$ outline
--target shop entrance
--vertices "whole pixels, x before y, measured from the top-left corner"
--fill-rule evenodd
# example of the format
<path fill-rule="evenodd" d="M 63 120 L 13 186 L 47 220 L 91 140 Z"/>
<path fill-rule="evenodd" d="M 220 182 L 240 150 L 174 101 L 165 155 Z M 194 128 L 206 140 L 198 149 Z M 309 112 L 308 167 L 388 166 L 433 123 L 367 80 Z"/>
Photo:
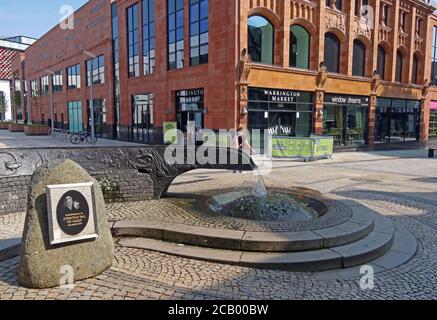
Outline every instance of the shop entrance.
<path fill-rule="evenodd" d="M 388 143 L 411 142 L 419 140 L 419 123 L 420 101 L 396 99 L 378 98 L 375 123 L 375 143 Z"/>
<path fill-rule="evenodd" d="M 255 88 L 249 88 L 249 104 L 248 127 L 251 134 L 251 144 L 256 149 L 264 150 L 264 135 L 268 133 L 273 136 L 309 137 L 313 129 L 313 94 L 308 92 L 296 91 L 281 89 Z"/>
<path fill-rule="evenodd" d="M 187 132 L 189 122 L 194 122 L 195 124 L 196 130 L 200 130 L 204 128 L 204 115 L 205 111 L 204 106 L 204 89 L 194 89 L 192 90 L 184 90 L 176 92 L 176 106 L 177 114 L 176 118 L 178 129 L 184 132 Z"/>
<path fill-rule="evenodd" d="M 353 147 L 367 145 L 368 107 L 368 97 L 356 97 L 342 96 L 326 95 L 323 117 L 324 117 L 324 127 L 323 134 L 335 137 L 334 138 L 334 145 L 338 147 Z"/>
<path fill-rule="evenodd" d="M 137 95 L 133 96 L 132 115 L 133 115 L 132 130 L 132 140 L 135 142 L 146 143 L 150 143 L 153 139 L 152 135 L 153 123 L 153 94 L 147 94 L 145 95 Z"/>

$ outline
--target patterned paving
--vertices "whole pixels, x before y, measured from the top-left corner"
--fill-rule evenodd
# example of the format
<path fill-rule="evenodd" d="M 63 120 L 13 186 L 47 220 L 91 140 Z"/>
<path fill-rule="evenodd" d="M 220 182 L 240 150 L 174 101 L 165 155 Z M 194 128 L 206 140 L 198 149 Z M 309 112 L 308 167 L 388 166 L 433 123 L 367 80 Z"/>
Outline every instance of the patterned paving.
<path fill-rule="evenodd" d="M 202 262 L 146 251 L 118 247 L 113 267 L 97 278 L 79 282 L 73 290 L 65 290 L 58 288 L 46 290 L 31 290 L 20 288 L 16 281 L 18 258 L 0 262 L 0 299 L 437 299 L 437 184 L 431 178 L 437 173 L 437 161 L 420 159 L 387 159 L 376 162 L 335 164 L 324 162 L 306 165 L 277 167 L 265 180 L 269 184 L 283 186 L 297 185 L 315 189 L 328 196 L 342 196 L 378 212 L 404 225 L 418 240 L 419 248 L 415 257 L 403 266 L 375 274 L 375 287 L 369 291 L 360 288 L 360 274 L 351 274 L 347 277 L 333 276 L 324 279 L 318 274 L 260 270 Z M 195 172 L 180 178 L 172 188 L 172 192 L 193 194 L 202 190 L 214 190 L 219 186 L 223 188 L 244 183 L 246 176 L 217 172 Z M 18 233 L 23 220 L 23 214 L 0 217 L 0 235 L 4 238 Z M 126 205 L 114 205 L 109 208 L 113 218 L 129 214 L 144 215 L 145 203 Z M 166 219 L 180 219 L 181 213 L 173 207 L 159 214 Z M 147 212 L 162 212 L 162 201 L 147 203 Z M 199 216 L 188 216 L 195 221 Z M 415 171 L 414 165 L 422 166 Z"/>

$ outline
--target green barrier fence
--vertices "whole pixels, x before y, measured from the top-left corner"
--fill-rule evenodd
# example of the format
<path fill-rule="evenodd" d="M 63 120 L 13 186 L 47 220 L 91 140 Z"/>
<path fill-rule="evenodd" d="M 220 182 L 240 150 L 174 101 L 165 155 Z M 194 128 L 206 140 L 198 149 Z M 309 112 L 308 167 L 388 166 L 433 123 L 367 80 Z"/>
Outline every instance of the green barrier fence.
<path fill-rule="evenodd" d="M 272 158 L 303 159 L 306 161 L 312 161 L 323 158 L 331 158 L 333 154 L 334 138 L 326 136 L 298 137 L 272 137 Z"/>

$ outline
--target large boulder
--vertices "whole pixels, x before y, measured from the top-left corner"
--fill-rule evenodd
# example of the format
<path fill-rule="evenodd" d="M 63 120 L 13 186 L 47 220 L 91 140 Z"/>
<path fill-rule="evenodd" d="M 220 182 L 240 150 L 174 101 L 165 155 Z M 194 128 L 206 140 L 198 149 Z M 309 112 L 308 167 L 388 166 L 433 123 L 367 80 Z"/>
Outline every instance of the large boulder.
<path fill-rule="evenodd" d="M 25 287 L 39 289 L 59 286 L 61 278 L 65 275 L 60 272 L 66 266 L 71 266 L 74 271 L 74 282 L 96 276 L 102 273 L 112 265 L 114 254 L 114 245 L 106 214 L 104 199 L 99 183 L 88 174 L 81 166 L 70 160 L 61 160 L 48 163 L 39 168 L 34 172 L 29 189 L 27 213 L 23 235 L 18 282 Z M 95 208 L 99 233 L 98 238 L 80 242 L 54 246 L 50 245 L 46 188 L 49 185 L 81 183 L 94 182 Z"/>

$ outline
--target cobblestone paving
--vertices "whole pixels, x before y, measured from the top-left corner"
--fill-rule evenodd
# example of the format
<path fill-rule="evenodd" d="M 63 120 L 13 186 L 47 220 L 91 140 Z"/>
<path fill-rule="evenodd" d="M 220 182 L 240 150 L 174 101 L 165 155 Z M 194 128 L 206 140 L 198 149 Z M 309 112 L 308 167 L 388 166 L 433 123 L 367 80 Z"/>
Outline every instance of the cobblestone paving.
<path fill-rule="evenodd" d="M 437 299 L 437 184 L 431 179 L 437 171 L 437 161 L 419 161 L 423 167 L 417 171 L 409 167 L 409 159 L 380 161 L 375 171 L 375 162 L 363 163 L 356 167 L 349 165 L 314 164 L 297 168 L 279 168 L 266 178 L 267 183 L 283 186 L 298 185 L 315 189 L 327 195 L 339 195 L 364 205 L 404 225 L 418 240 L 419 248 L 415 257 L 402 266 L 376 274 L 374 290 L 362 290 L 359 285 L 360 275 L 345 278 L 335 277 L 320 280 L 317 274 L 262 270 L 202 262 L 153 252 L 118 247 L 113 267 L 97 278 L 79 282 L 73 290 L 64 290 L 57 288 L 46 290 L 31 290 L 20 288 L 16 281 L 18 258 L 0 262 L 0 299 Z M 224 188 L 243 178 L 223 173 L 204 174 L 192 173 L 179 179 L 172 188 L 172 192 L 187 192 L 192 193 L 205 189 L 216 189 L 218 185 Z M 0 219 L 0 234 L 5 236 L 9 226 L 22 224 L 23 215 L 11 215 Z M 126 208 L 136 208 L 137 204 L 111 206 L 109 211 Z M 150 208 L 159 208 L 159 202 L 150 202 Z M 178 184 L 182 181 L 193 181 L 189 184 Z"/>

